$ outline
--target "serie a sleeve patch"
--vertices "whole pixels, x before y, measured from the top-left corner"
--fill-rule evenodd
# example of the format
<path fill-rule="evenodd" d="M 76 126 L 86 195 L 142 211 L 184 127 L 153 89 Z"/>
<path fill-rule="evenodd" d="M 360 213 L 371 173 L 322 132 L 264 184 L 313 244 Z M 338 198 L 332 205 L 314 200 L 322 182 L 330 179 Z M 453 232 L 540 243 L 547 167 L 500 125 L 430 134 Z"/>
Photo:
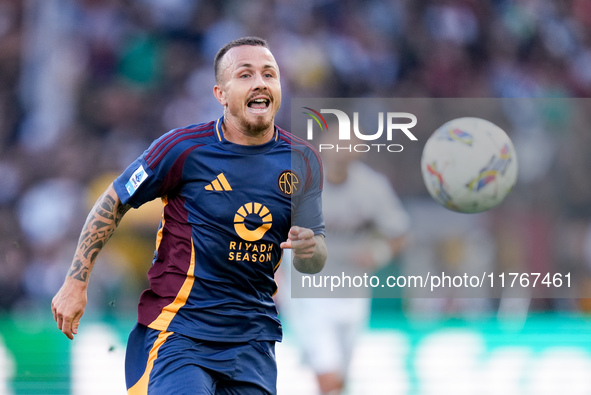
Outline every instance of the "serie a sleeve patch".
<path fill-rule="evenodd" d="M 143 165 L 140 165 L 138 169 L 133 173 L 128 181 L 125 185 L 127 191 L 130 197 L 135 193 L 137 189 L 148 177 L 148 173 L 144 170 Z"/>

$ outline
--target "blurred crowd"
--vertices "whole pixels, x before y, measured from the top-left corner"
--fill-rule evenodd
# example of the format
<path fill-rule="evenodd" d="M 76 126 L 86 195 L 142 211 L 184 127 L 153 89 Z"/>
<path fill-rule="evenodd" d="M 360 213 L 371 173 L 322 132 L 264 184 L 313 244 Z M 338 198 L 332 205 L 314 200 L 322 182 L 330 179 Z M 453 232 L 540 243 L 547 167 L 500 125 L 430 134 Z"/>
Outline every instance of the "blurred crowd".
<path fill-rule="evenodd" d="M 540 97 L 591 97 L 591 2 L 584 0 L 249 0 L 204 1 L 200 0 L 0 0 L 0 311 L 49 311 L 49 302 L 65 277 L 84 218 L 99 192 L 157 137 L 172 128 L 219 118 L 222 109 L 213 96 L 213 57 L 221 45 L 242 35 L 256 35 L 267 38 L 281 68 L 284 102 L 276 123 L 289 130 L 289 97 Z M 503 216 L 490 221 L 504 243 L 503 260 L 524 258 L 510 255 L 521 248 L 527 262 L 551 261 L 578 267 L 582 279 L 591 263 L 591 188 L 586 169 L 591 168 L 591 134 L 553 130 L 527 136 L 543 154 L 539 173 L 530 174 L 521 190 L 524 204 L 509 217 Z M 89 307 L 108 314 L 132 314 L 151 259 L 160 210 L 157 204 L 126 220 L 99 259 L 91 283 Z M 427 196 L 422 183 L 405 177 L 403 157 L 389 176 L 402 199 L 411 205 Z M 584 300 L 544 304 L 539 308 L 588 309 Z M 518 224 L 505 233 L 508 219 Z"/>

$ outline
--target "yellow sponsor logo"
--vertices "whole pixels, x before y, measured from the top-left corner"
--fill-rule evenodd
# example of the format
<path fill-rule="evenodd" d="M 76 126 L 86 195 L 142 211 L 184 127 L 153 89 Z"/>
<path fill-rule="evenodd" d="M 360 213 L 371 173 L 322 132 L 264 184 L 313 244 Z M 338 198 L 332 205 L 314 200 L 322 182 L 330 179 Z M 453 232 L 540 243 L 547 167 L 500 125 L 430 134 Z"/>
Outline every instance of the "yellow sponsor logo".
<path fill-rule="evenodd" d="M 272 260 L 273 243 L 261 243 L 259 244 L 255 243 L 231 241 L 229 245 L 229 251 L 228 258 L 230 261 L 245 262 L 258 262 L 262 263 L 269 262 Z"/>
<path fill-rule="evenodd" d="M 237 234 L 245 241 L 259 241 L 264 235 L 272 226 L 272 215 L 266 207 L 259 203 L 253 202 L 249 202 L 240 207 L 237 211 L 234 218 L 234 228 Z M 258 216 L 262 223 L 255 229 L 248 229 L 245 223 L 246 217 L 250 215 Z"/>

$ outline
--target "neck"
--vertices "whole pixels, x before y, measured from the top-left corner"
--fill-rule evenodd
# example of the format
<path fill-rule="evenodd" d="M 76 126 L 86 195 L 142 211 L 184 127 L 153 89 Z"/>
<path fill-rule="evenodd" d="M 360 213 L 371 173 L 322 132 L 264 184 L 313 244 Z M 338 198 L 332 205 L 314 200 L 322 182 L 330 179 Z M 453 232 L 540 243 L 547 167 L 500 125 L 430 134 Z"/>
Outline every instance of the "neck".
<path fill-rule="evenodd" d="M 236 125 L 230 119 L 229 121 L 225 116 L 222 125 L 222 129 L 225 139 L 235 144 L 244 145 L 260 145 L 268 142 L 274 137 L 275 129 L 273 122 L 268 128 L 261 130 L 255 130 L 253 131 L 242 128 Z"/>

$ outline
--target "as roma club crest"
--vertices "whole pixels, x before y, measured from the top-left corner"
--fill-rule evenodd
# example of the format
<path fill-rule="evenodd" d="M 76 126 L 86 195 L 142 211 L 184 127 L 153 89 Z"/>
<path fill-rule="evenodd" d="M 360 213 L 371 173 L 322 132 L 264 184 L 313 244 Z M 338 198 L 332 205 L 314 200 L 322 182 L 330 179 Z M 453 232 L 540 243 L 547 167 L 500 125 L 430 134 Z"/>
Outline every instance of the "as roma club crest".
<path fill-rule="evenodd" d="M 295 195 L 299 189 L 301 184 L 298 175 L 290 170 L 285 170 L 279 175 L 278 180 L 278 186 L 282 193 L 289 196 Z"/>

